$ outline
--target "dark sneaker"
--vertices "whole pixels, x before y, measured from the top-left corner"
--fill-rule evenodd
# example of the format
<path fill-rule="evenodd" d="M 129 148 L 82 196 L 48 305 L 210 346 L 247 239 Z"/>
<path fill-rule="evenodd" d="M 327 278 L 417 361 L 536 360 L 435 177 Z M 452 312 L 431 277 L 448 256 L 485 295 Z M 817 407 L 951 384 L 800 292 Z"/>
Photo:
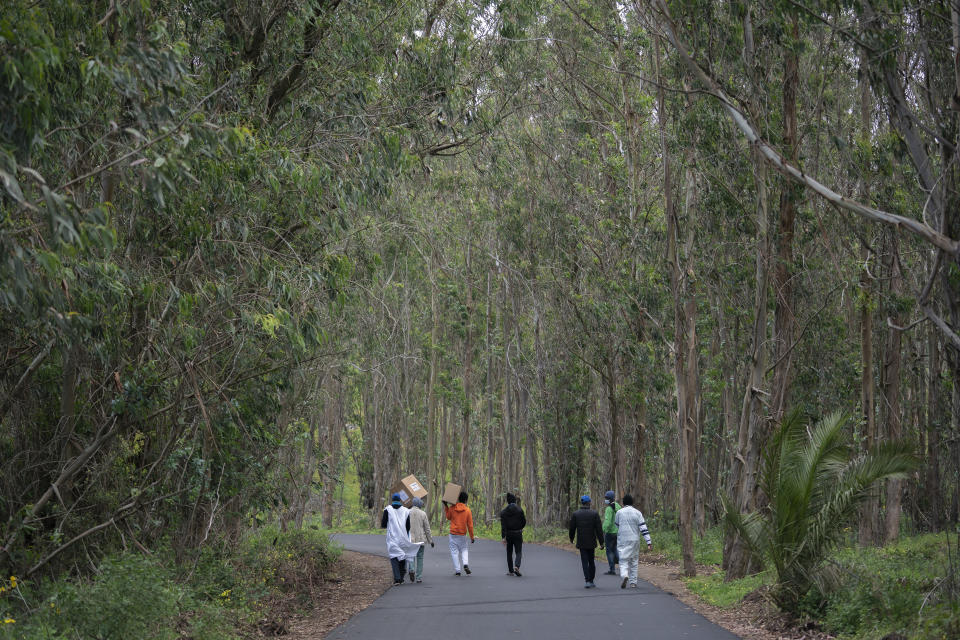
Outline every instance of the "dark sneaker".
<path fill-rule="evenodd" d="M 393 583 L 394 586 L 397 586 L 402 584 L 402 581 L 395 580 Z"/>
<path fill-rule="evenodd" d="M 624 577 L 622 580 L 620 587 L 621 589 L 625 589 L 627 585 L 628 581 L 628 577 Z"/>
<path fill-rule="evenodd" d="M 458 577 L 461 576 L 461 572 L 460 571 L 456 571 L 454 575 Z"/>
<path fill-rule="evenodd" d="M 469 575 L 472 573 L 468 565 L 464 564 L 463 567 L 464 572 L 468 575 Z"/>
<path fill-rule="evenodd" d="M 608 570 L 608 571 L 603 574 L 605 575 L 616 575 L 616 572 L 612 570 Z"/>
<path fill-rule="evenodd" d="M 522 575 L 520 571 L 519 568 L 514 568 L 513 572 L 515 576 L 519 577 L 523 576 Z"/>
<path fill-rule="evenodd" d="M 416 578 L 416 583 L 422 583 L 422 579 L 418 578 L 417 580 Z"/>
<path fill-rule="evenodd" d="M 415 573 L 414 571 L 410 571 L 408 575 L 411 583 L 415 581 Z"/>

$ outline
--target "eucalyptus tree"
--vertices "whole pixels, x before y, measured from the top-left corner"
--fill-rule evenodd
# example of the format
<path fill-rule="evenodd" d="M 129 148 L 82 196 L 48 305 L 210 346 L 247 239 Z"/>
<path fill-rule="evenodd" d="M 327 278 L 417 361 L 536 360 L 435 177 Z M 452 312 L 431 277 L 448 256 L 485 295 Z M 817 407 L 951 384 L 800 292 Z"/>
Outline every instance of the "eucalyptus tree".
<path fill-rule="evenodd" d="M 296 478 L 312 476 L 317 434 L 308 419 L 319 393 L 317 383 L 345 347 L 331 327 L 357 256 L 347 251 L 357 217 L 368 202 L 385 197 L 398 175 L 411 166 L 420 145 L 448 144 L 449 135 L 426 124 L 445 100 L 439 91 L 413 91 L 412 58 L 446 48 L 445 41 L 416 50 L 415 33 L 428 22 L 433 5 L 329 1 L 152 3 L 70 2 L 48 7 L 29 2 L 6 3 L 0 13 L 3 56 L 0 139 L 2 278 L 2 438 L 4 484 L 0 562 L 11 570 L 34 572 L 69 559 L 76 543 L 97 538 L 110 544 L 127 535 L 147 546 L 173 530 L 183 552 L 241 524 L 254 511 L 280 505 L 288 498 L 287 462 L 303 465 Z M 292 444 L 306 434 L 313 445 Z M 404 146 L 414 132 L 419 143 Z"/>

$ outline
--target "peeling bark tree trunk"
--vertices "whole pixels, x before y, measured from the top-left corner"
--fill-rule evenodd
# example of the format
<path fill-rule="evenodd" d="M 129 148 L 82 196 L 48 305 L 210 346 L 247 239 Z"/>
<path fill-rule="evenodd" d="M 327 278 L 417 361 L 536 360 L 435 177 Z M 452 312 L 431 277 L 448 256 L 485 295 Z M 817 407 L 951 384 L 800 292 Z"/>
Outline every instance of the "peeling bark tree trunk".
<path fill-rule="evenodd" d="M 795 333 L 793 270 L 793 245 L 796 208 L 803 195 L 803 186 L 786 178 L 781 192 L 777 260 L 774 272 L 774 288 L 776 295 L 774 330 L 774 364 L 771 409 L 773 424 L 780 423 L 788 405 L 791 379 L 792 350 Z M 799 87 L 798 56 L 794 48 L 786 47 L 784 57 L 783 109 L 784 113 L 784 143 L 791 162 L 798 165 L 797 96 Z M 795 39 L 799 38 L 797 16 L 793 15 L 791 19 L 791 36 Z"/>
<path fill-rule="evenodd" d="M 862 268 L 860 278 L 860 315 L 862 376 L 861 381 L 861 407 L 864 426 L 864 448 L 869 451 L 877 442 L 873 344 L 873 307 L 874 301 L 872 279 L 868 268 L 870 252 L 864 247 L 861 252 Z M 872 545 L 878 543 L 879 495 L 874 488 L 861 506 L 858 540 L 862 546 Z M 870 87 L 864 71 L 864 76 L 861 82 L 861 135 L 869 139 L 871 131 L 871 115 L 872 109 Z M 870 182 L 865 178 L 860 185 L 860 197 L 862 201 L 870 201 Z"/>
<path fill-rule="evenodd" d="M 929 374 L 927 382 L 927 405 L 928 409 L 926 455 L 927 462 L 923 493 L 930 498 L 927 507 L 930 520 L 931 531 L 939 531 L 942 526 L 943 504 L 940 482 L 940 450 L 941 446 L 940 431 L 944 427 L 943 404 L 941 388 L 942 381 L 941 372 L 942 368 L 938 334 L 934 328 L 929 328 L 928 349 L 930 356 Z"/>
<path fill-rule="evenodd" d="M 767 423 L 761 396 L 768 395 L 763 389 L 767 358 L 767 295 L 769 280 L 770 239 L 769 234 L 769 209 L 767 185 L 768 167 L 758 147 L 752 149 L 757 201 L 754 307 L 754 320 L 748 376 L 743 398 L 739 424 L 737 450 L 731 464 L 732 507 L 744 514 L 755 507 L 761 448 L 766 439 Z M 723 562 L 727 580 L 741 578 L 751 571 L 752 559 L 743 541 L 734 534 L 728 534 L 724 547 Z M 749 69 L 755 69 L 754 51 L 751 46 L 745 46 L 745 61 Z M 744 32 L 752 33 L 752 18 L 749 8 L 744 18 Z M 754 84 L 759 84 L 755 77 Z"/>
<path fill-rule="evenodd" d="M 465 268 L 466 306 L 465 334 L 463 372 L 464 403 L 462 408 L 463 426 L 461 436 L 459 464 L 459 470 L 464 488 L 471 486 L 472 474 L 471 444 L 472 400 L 471 394 L 473 347 L 472 320 L 473 310 L 473 302 L 471 272 L 472 245 L 470 239 L 472 235 L 472 217 L 468 209 L 467 218 L 467 234 Z"/>
<path fill-rule="evenodd" d="M 895 310 L 888 322 L 888 330 L 884 356 L 883 394 L 885 412 L 886 439 L 893 441 L 900 440 L 902 436 L 900 391 L 902 354 L 901 349 L 902 336 L 899 328 L 902 324 L 901 314 Z M 902 492 L 902 481 L 898 479 L 887 480 L 885 532 L 885 541 L 889 543 L 895 541 L 899 534 Z M 898 298 L 902 294 L 903 280 L 899 262 L 898 249 L 898 239 L 895 231 L 889 232 L 890 240 L 889 250 L 885 256 L 885 270 L 889 279 L 891 303 L 895 305 L 899 304 Z"/>
<path fill-rule="evenodd" d="M 438 474 L 437 459 L 437 421 L 436 417 L 437 411 L 436 383 L 437 375 L 437 345 L 439 329 L 436 295 L 436 284 L 434 278 L 435 252 L 431 251 L 430 278 L 430 286 L 431 328 L 429 348 L 429 372 L 427 392 L 427 417 L 426 422 L 428 457 L 427 464 L 427 480 L 428 486 L 432 486 L 431 497 L 427 505 L 428 518 L 433 522 L 437 522 L 439 517 L 439 503 L 438 498 L 441 494 L 441 479 Z"/>

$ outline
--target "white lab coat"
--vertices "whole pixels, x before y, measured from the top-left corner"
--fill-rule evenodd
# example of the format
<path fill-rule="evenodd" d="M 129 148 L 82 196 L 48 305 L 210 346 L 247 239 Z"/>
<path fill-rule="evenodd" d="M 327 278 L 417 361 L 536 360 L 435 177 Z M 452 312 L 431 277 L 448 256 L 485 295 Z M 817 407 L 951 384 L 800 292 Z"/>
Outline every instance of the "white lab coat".
<path fill-rule="evenodd" d="M 386 543 L 388 554 L 390 558 L 404 559 L 416 556 L 421 544 L 411 543 L 406 527 L 406 521 L 410 510 L 403 506 L 396 509 L 389 505 L 385 510 L 387 514 Z"/>

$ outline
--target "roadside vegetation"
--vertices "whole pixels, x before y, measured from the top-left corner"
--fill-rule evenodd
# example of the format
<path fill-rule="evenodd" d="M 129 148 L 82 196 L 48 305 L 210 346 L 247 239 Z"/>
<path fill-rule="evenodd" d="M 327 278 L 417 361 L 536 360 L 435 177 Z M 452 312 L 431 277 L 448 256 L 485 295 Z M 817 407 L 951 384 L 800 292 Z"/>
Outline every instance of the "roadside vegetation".
<path fill-rule="evenodd" d="M 322 583 L 341 552 L 315 524 L 296 530 L 282 531 L 270 524 L 252 531 L 235 544 L 208 545 L 198 554 L 178 564 L 170 550 L 149 555 L 138 553 L 118 553 L 103 558 L 86 579 L 65 578 L 37 581 L 10 578 L 0 585 L 0 640 L 173 640 L 181 637 L 196 640 L 227 640 L 272 632 L 276 609 L 310 605 L 312 588 Z"/>

